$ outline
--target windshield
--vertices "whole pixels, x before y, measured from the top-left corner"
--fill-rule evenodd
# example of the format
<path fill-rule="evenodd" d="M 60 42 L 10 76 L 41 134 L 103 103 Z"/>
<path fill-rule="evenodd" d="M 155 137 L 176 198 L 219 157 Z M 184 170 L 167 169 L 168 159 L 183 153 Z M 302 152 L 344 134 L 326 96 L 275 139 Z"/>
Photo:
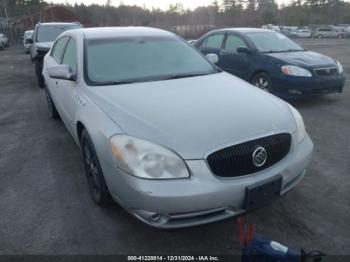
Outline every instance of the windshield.
<path fill-rule="evenodd" d="M 185 42 L 173 37 L 151 37 L 138 37 L 106 39 L 92 39 L 86 41 L 86 77 L 89 83 L 93 85 L 109 85 L 123 83 L 153 81 L 188 77 L 209 74 L 218 72 L 218 70 L 213 66 L 201 55 Z"/>
<path fill-rule="evenodd" d="M 36 38 L 36 41 L 39 42 L 51 42 L 55 41 L 58 36 L 62 33 L 67 30 L 72 29 L 80 28 L 81 26 L 77 24 L 72 24 L 68 25 L 45 25 L 39 26 L 38 31 Z"/>
<path fill-rule="evenodd" d="M 247 35 L 251 40 L 259 51 L 262 52 L 278 52 L 299 51 L 303 51 L 303 49 L 297 44 L 293 41 L 291 40 L 287 37 L 279 33 L 275 32 L 254 32 L 250 33 L 247 33 Z"/>

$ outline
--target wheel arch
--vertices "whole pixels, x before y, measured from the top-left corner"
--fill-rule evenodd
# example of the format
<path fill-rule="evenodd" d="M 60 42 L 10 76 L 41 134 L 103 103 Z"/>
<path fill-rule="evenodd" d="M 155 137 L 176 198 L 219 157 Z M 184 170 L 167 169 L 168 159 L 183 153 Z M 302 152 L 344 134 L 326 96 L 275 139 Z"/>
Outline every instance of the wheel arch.
<path fill-rule="evenodd" d="M 79 120 L 76 124 L 76 133 L 79 144 L 80 146 L 81 142 L 81 137 L 83 130 L 87 129 L 86 128 L 84 124 L 80 121 Z"/>

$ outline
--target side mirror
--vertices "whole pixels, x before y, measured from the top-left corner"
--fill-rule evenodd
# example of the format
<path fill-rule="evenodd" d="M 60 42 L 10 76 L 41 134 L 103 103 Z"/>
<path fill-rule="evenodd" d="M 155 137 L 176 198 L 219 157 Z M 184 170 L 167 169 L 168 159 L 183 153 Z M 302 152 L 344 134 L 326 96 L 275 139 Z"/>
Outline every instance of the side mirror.
<path fill-rule="evenodd" d="M 70 66 L 66 65 L 58 65 L 56 66 L 52 66 L 47 69 L 48 74 L 51 78 L 58 79 L 73 81 L 76 80 L 76 76 L 74 72 L 72 70 Z"/>
<path fill-rule="evenodd" d="M 33 43 L 33 39 L 31 38 L 29 38 L 25 40 L 25 43 L 28 44 L 32 44 Z"/>
<path fill-rule="evenodd" d="M 250 50 L 246 47 L 238 47 L 237 49 L 237 53 L 246 53 L 246 54 L 250 52 Z"/>
<path fill-rule="evenodd" d="M 209 61 L 214 64 L 217 64 L 219 62 L 219 58 L 217 54 L 207 54 L 206 56 Z"/>

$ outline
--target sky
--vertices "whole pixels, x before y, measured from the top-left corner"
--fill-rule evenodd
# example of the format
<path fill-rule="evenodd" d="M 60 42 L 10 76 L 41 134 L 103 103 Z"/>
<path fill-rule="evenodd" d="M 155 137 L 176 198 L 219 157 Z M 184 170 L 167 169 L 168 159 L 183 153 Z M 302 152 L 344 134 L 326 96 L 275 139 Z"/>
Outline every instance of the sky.
<path fill-rule="evenodd" d="M 118 6 L 121 2 L 126 5 L 133 5 L 144 6 L 148 8 L 156 7 L 165 10 L 169 7 L 170 4 L 178 3 L 182 3 L 185 8 L 193 9 L 199 6 L 205 6 L 210 4 L 214 1 L 212 0 L 159 0 L 111 0 L 111 4 Z M 58 3 L 65 3 L 72 4 L 79 3 L 77 4 L 83 3 L 87 5 L 92 4 L 99 4 L 101 5 L 106 4 L 107 0 L 47 0 L 47 2 Z"/>

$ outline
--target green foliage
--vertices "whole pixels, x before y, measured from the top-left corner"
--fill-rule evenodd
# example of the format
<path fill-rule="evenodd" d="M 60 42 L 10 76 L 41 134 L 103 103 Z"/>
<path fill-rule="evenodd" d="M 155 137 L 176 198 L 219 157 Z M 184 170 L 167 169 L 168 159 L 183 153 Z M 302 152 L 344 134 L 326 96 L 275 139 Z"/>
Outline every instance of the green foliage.
<path fill-rule="evenodd" d="M 0 16 L 6 16 L 5 11 L 7 11 L 8 18 L 9 17 L 18 17 L 26 15 L 31 15 L 36 13 L 43 8 L 44 8 L 49 5 L 43 0 L 0 0 Z"/>

